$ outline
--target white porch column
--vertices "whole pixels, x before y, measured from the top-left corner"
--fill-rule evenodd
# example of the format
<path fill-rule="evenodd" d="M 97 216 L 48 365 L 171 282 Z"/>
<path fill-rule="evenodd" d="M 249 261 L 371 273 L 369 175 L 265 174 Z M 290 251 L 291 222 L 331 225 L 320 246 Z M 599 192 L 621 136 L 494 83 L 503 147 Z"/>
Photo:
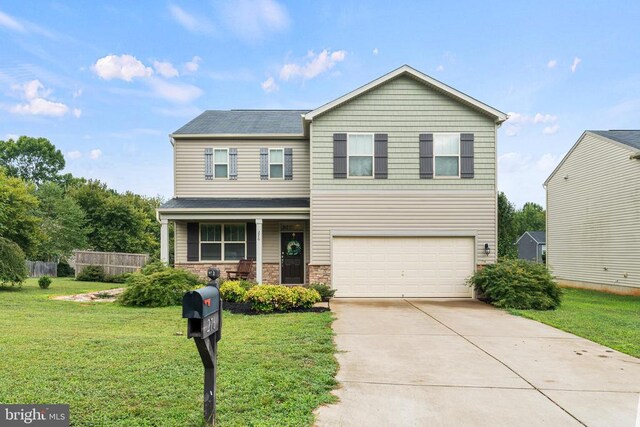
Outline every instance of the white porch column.
<path fill-rule="evenodd" d="M 165 263 L 169 263 L 169 234 L 168 219 L 160 219 L 161 226 L 160 241 L 160 256 L 161 262 Z"/>
<path fill-rule="evenodd" d="M 263 247 L 262 230 L 263 220 L 260 218 L 255 219 L 256 227 L 256 280 L 258 284 L 262 283 L 262 245 Z"/>

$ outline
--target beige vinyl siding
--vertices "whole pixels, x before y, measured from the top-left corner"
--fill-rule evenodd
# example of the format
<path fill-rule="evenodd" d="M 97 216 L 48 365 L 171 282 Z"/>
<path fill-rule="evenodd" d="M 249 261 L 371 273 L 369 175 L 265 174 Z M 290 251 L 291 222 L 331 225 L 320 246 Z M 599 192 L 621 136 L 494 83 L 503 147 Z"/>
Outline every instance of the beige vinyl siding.
<path fill-rule="evenodd" d="M 224 141 L 176 140 L 174 144 L 175 192 L 175 197 L 309 197 L 309 143 L 305 140 L 234 140 Z M 204 159 L 204 148 L 237 148 L 238 152 L 237 156 L 238 176 L 237 180 L 221 179 L 205 180 Z M 293 180 L 278 179 L 260 180 L 260 148 L 285 148 L 290 146 L 293 150 Z"/>
<path fill-rule="evenodd" d="M 579 282 L 624 286 L 640 287 L 640 174 L 640 160 L 629 159 L 633 151 L 620 144 L 607 141 L 593 134 L 586 133 L 550 179 L 547 186 L 547 261 L 554 275 L 561 279 Z"/>
<path fill-rule="evenodd" d="M 342 188 L 357 189 L 414 189 L 445 190 L 450 189 L 495 190 L 495 122 L 485 114 L 417 81 L 411 77 L 403 76 L 388 82 L 314 119 L 312 126 L 313 173 L 312 186 L 313 190 Z M 475 142 L 475 177 L 471 179 L 449 178 L 419 179 L 419 133 L 473 133 Z M 333 134 L 345 132 L 388 133 L 388 179 L 355 178 L 333 179 Z"/>
<path fill-rule="evenodd" d="M 331 264 L 331 233 L 342 231 L 380 232 L 382 236 L 391 231 L 415 232 L 416 234 L 428 232 L 468 232 L 477 236 L 476 245 L 476 260 L 478 264 L 494 263 L 496 253 L 496 200 L 494 191 L 436 191 L 430 192 L 408 191 L 314 191 L 311 201 L 311 233 L 313 244 L 311 250 L 311 264 Z M 489 243 L 492 252 L 488 257 L 484 254 L 484 243 Z"/>

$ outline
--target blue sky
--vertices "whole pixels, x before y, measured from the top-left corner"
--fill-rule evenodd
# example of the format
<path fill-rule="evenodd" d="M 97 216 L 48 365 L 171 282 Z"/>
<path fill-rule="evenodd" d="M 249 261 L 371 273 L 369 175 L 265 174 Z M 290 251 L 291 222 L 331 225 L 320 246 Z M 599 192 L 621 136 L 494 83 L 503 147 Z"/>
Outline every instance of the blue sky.
<path fill-rule="evenodd" d="M 0 140 L 20 135 L 45 136 L 64 152 L 69 173 L 103 180 L 116 189 L 172 197 L 172 155 L 167 135 L 206 109 L 255 108 L 315 108 L 406 63 L 512 116 L 499 130 L 499 186 L 517 206 L 529 200 L 544 204 L 543 181 L 585 129 L 638 129 L 640 125 L 640 43 L 637 25 L 640 20 L 640 2 L 558 1 L 518 2 L 467 2 L 385 1 L 283 2 L 274 0 L 90 2 L 82 1 L 0 1 Z"/>

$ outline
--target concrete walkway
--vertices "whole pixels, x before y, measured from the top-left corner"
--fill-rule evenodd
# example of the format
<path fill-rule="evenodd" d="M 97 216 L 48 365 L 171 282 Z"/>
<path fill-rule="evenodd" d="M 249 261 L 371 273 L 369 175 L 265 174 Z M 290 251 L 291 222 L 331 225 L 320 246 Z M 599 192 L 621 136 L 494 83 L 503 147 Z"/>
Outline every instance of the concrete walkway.
<path fill-rule="evenodd" d="M 341 385 L 336 393 L 341 402 L 317 409 L 317 426 L 325 426 L 617 426 L 636 427 L 640 394 L 640 360 L 537 322 L 513 316 L 480 302 L 467 300 L 424 300 L 336 299 L 330 304 L 337 317 L 334 326 L 340 368 L 337 378 Z"/>

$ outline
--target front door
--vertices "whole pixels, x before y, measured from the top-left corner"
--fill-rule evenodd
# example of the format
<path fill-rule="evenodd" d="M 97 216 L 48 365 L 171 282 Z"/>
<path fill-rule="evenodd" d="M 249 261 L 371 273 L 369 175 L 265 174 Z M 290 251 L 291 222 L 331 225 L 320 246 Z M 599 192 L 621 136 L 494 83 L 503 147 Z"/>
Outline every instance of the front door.
<path fill-rule="evenodd" d="M 304 283 L 304 241 L 302 232 L 283 232 L 281 236 L 281 280 L 282 284 L 300 284 Z"/>

